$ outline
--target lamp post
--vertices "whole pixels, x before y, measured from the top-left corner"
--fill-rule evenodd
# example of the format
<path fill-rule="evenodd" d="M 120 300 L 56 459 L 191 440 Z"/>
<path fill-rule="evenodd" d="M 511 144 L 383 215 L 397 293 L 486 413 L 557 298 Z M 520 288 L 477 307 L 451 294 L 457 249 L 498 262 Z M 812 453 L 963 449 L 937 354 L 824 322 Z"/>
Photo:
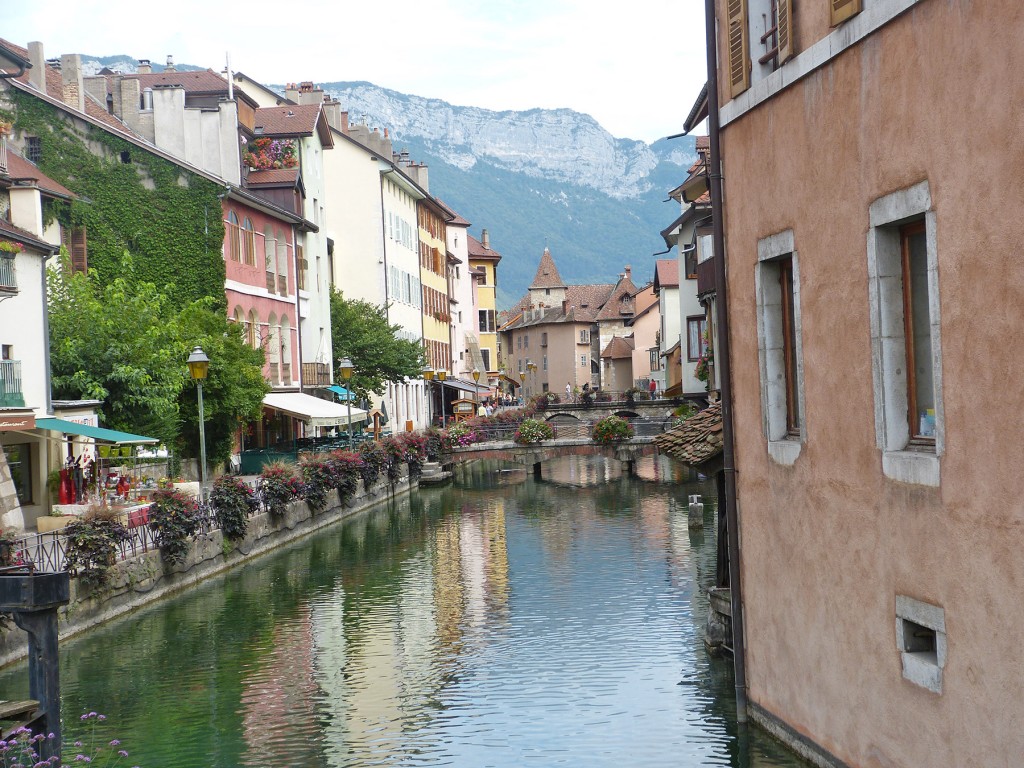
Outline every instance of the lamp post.
<path fill-rule="evenodd" d="M 339 361 L 339 368 L 341 376 L 346 385 L 346 400 L 348 419 L 347 429 L 349 448 L 351 449 L 352 445 L 351 402 L 352 393 L 349 384 L 354 371 L 354 366 L 349 358 L 345 357 Z"/>
<path fill-rule="evenodd" d="M 471 373 L 475 383 L 478 384 L 480 377 L 481 373 L 479 369 L 475 367 Z M 478 388 L 475 386 L 474 393 L 474 402 L 475 406 L 478 406 L 479 396 Z"/>
<path fill-rule="evenodd" d="M 433 426 L 431 409 L 432 391 L 430 383 L 434 377 L 434 371 L 432 367 L 426 364 L 421 371 L 423 379 L 427 382 L 426 390 L 427 400 L 428 426 Z"/>
<path fill-rule="evenodd" d="M 443 369 L 438 369 L 436 374 L 440 384 L 441 403 L 442 423 L 442 428 L 446 430 L 445 392 L 445 382 L 447 374 L 447 370 Z"/>
<path fill-rule="evenodd" d="M 187 364 L 191 378 L 197 383 L 200 444 L 200 489 L 205 489 L 207 474 L 205 436 L 205 424 L 202 382 L 208 377 L 209 359 L 199 345 L 195 346 L 187 360 Z"/>

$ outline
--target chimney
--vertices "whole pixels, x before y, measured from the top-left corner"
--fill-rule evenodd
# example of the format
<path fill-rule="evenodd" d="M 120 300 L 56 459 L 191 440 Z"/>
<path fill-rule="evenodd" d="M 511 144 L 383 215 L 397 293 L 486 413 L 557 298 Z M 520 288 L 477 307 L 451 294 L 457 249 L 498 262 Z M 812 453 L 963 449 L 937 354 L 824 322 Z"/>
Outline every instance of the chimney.
<path fill-rule="evenodd" d="M 631 265 L 626 265 L 625 268 L 625 276 L 626 278 L 631 280 Z"/>
<path fill-rule="evenodd" d="M 66 54 L 61 56 L 62 96 L 64 103 L 80 112 L 85 112 L 85 92 L 81 64 L 81 58 L 79 54 Z"/>
<path fill-rule="evenodd" d="M 481 237 L 481 244 L 485 250 L 490 250 L 489 233 L 487 229 L 483 229 Z"/>
<path fill-rule="evenodd" d="M 168 54 L 167 57 L 165 71 L 170 72 L 176 72 L 174 64 L 173 55 Z"/>
<path fill-rule="evenodd" d="M 46 62 L 42 42 L 35 41 L 28 44 L 29 59 L 32 67 L 29 71 L 29 84 L 38 91 L 42 93 L 46 93 Z"/>
<path fill-rule="evenodd" d="M 563 299 L 562 304 L 562 308 L 563 314 L 567 314 L 568 310 L 569 304 L 567 299 Z"/>
<path fill-rule="evenodd" d="M 140 59 L 138 63 L 137 72 L 139 74 L 151 74 L 152 70 L 151 61 L 148 59 Z"/>
<path fill-rule="evenodd" d="M 399 165 L 406 166 L 410 165 L 409 153 L 407 149 L 402 149 L 399 155 Z"/>
<path fill-rule="evenodd" d="M 288 83 L 285 87 L 285 98 L 289 101 L 299 103 L 299 93 L 297 85 L 294 83 Z"/>

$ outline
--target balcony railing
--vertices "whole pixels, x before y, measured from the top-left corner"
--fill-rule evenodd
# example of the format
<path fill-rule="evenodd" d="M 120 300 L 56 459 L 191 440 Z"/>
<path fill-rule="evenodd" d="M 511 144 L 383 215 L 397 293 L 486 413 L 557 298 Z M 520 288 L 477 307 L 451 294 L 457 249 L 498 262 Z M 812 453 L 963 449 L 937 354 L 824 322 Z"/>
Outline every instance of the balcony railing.
<path fill-rule="evenodd" d="M 8 172 L 7 153 L 7 137 L 5 133 L 0 135 L 0 172 L 5 174 Z"/>
<path fill-rule="evenodd" d="M 21 361 L 9 360 L 0 360 L 0 407 L 24 407 L 25 403 L 22 388 Z"/>
<path fill-rule="evenodd" d="M 11 253 L 0 252 L 0 294 L 10 295 L 18 291 L 17 285 L 15 263 L 15 255 Z"/>
<path fill-rule="evenodd" d="M 325 386 L 330 384 L 330 366 L 326 363 L 302 363 L 302 377 L 304 386 Z"/>

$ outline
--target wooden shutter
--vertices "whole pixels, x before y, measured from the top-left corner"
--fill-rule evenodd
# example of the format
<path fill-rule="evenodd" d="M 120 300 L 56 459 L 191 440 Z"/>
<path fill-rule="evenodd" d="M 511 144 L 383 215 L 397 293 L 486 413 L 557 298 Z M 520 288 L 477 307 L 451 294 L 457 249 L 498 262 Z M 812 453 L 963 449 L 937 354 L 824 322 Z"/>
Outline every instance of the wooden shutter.
<path fill-rule="evenodd" d="M 730 97 L 734 97 L 749 88 L 750 82 L 750 66 L 746 6 L 746 0 L 727 0 L 727 18 Z"/>
<path fill-rule="evenodd" d="M 830 25 L 835 26 L 848 19 L 862 10 L 862 0 L 829 0 L 830 8 Z"/>
<path fill-rule="evenodd" d="M 792 23 L 792 0 L 777 0 L 778 58 L 778 64 L 780 65 L 792 58 L 794 54 L 794 47 Z"/>
<path fill-rule="evenodd" d="M 88 269 L 86 227 L 62 227 L 62 244 L 67 250 L 69 254 L 72 274 L 79 273 L 86 274 Z"/>

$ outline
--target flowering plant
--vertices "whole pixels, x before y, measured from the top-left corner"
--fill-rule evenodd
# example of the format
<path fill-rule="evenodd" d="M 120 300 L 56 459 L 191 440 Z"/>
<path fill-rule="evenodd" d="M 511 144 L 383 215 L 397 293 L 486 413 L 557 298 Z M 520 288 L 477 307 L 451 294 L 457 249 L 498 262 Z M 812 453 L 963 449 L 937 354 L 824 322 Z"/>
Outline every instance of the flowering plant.
<path fill-rule="evenodd" d="M 14 241 L 0 240 L 0 252 L 4 252 L 17 254 L 23 251 L 25 247 L 23 243 Z"/>
<path fill-rule="evenodd" d="M 338 492 L 339 500 L 343 505 L 355 492 L 360 478 L 363 461 L 359 454 L 350 451 L 336 450 L 330 454 L 328 460 L 330 464 L 335 487 Z"/>
<path fill-rule="evenodd" d="M 260 484 L 262 491 L 264 504 L 271 515 L 279 516 L 284 514 L 287 505 L 302 495 L 302 482 L 296 474 L 296 469 L 294 464 L 283 462 L 272 462 L 263 467 L 260 477 Z"/>
<path fill-rule="evenodd" d="M 174 566 L 183 563 L 189 551 L 191 538 L 199 528 L 200 522 L 198 505 L 194 497 L 177 490 L 157 490 L 153 496 L 153 501 L 150 511 L 149 527 L 161 552 L 161 557 Z"/>
<path fill-rule="evenodd" d="M 699 380 L 705 382 L 709 382 L 710 374 L 710 366 L 714 360 L 713 351 L 710 343 L 709 332 L 705 330 L 702 336 L 702 352 L 698 358 L 695 373 L 695 377 Z"/>
<path fill-rule="evenodd" d="M 222 534 L 229 540 L 238 541 L 244 538 L 246 534 L 249 516 L 255 512 L 258 506 L 253 488 L 239 478 L 228 475 L 223 475 L 215 481 L 210 498 Z"/>
<path fill-rule="evenodd" d="M 554 439 L 554 431 L 550 424 L 546 422 L 533 419 L 525 419 L 520 425 L 515 434 L 513 439 L 515 443 L 522 444 L 538 443 L 546 439 Z"/>
<path fill-rule="evenodd" d="M 279 140 L 268 137 L 259 137 L 248 144 L 242 155 L 243 164 L 251 168 L 261 169 L 292 168 L 298 166 L 298 159 L 295 152 L 295 146 L 293 142 L 288 140 Z"/>
<path fill-rule="evenodd" d="M 7 136 L 11 134 L 13 129 L 13 125 L 11 121 L 3 119 L 0 119 L 0 136 Z"/>
<path fill-rule="evenodd" d="M 463 423 L 457 423 L 446 430 L 443 434 L 442 439 L 446 449 L 465 447 L 478 441 L 478 436 L 474 429 L 467 424 Z"/>
<path fill-rule="evenodd" d="M 634 428 L 627 420 L 614 415 L 598 421 L 594 426 L 591 435 L 594 442 L 604 445 L 621 442 L 630 439 L 634 436 Z"/>

